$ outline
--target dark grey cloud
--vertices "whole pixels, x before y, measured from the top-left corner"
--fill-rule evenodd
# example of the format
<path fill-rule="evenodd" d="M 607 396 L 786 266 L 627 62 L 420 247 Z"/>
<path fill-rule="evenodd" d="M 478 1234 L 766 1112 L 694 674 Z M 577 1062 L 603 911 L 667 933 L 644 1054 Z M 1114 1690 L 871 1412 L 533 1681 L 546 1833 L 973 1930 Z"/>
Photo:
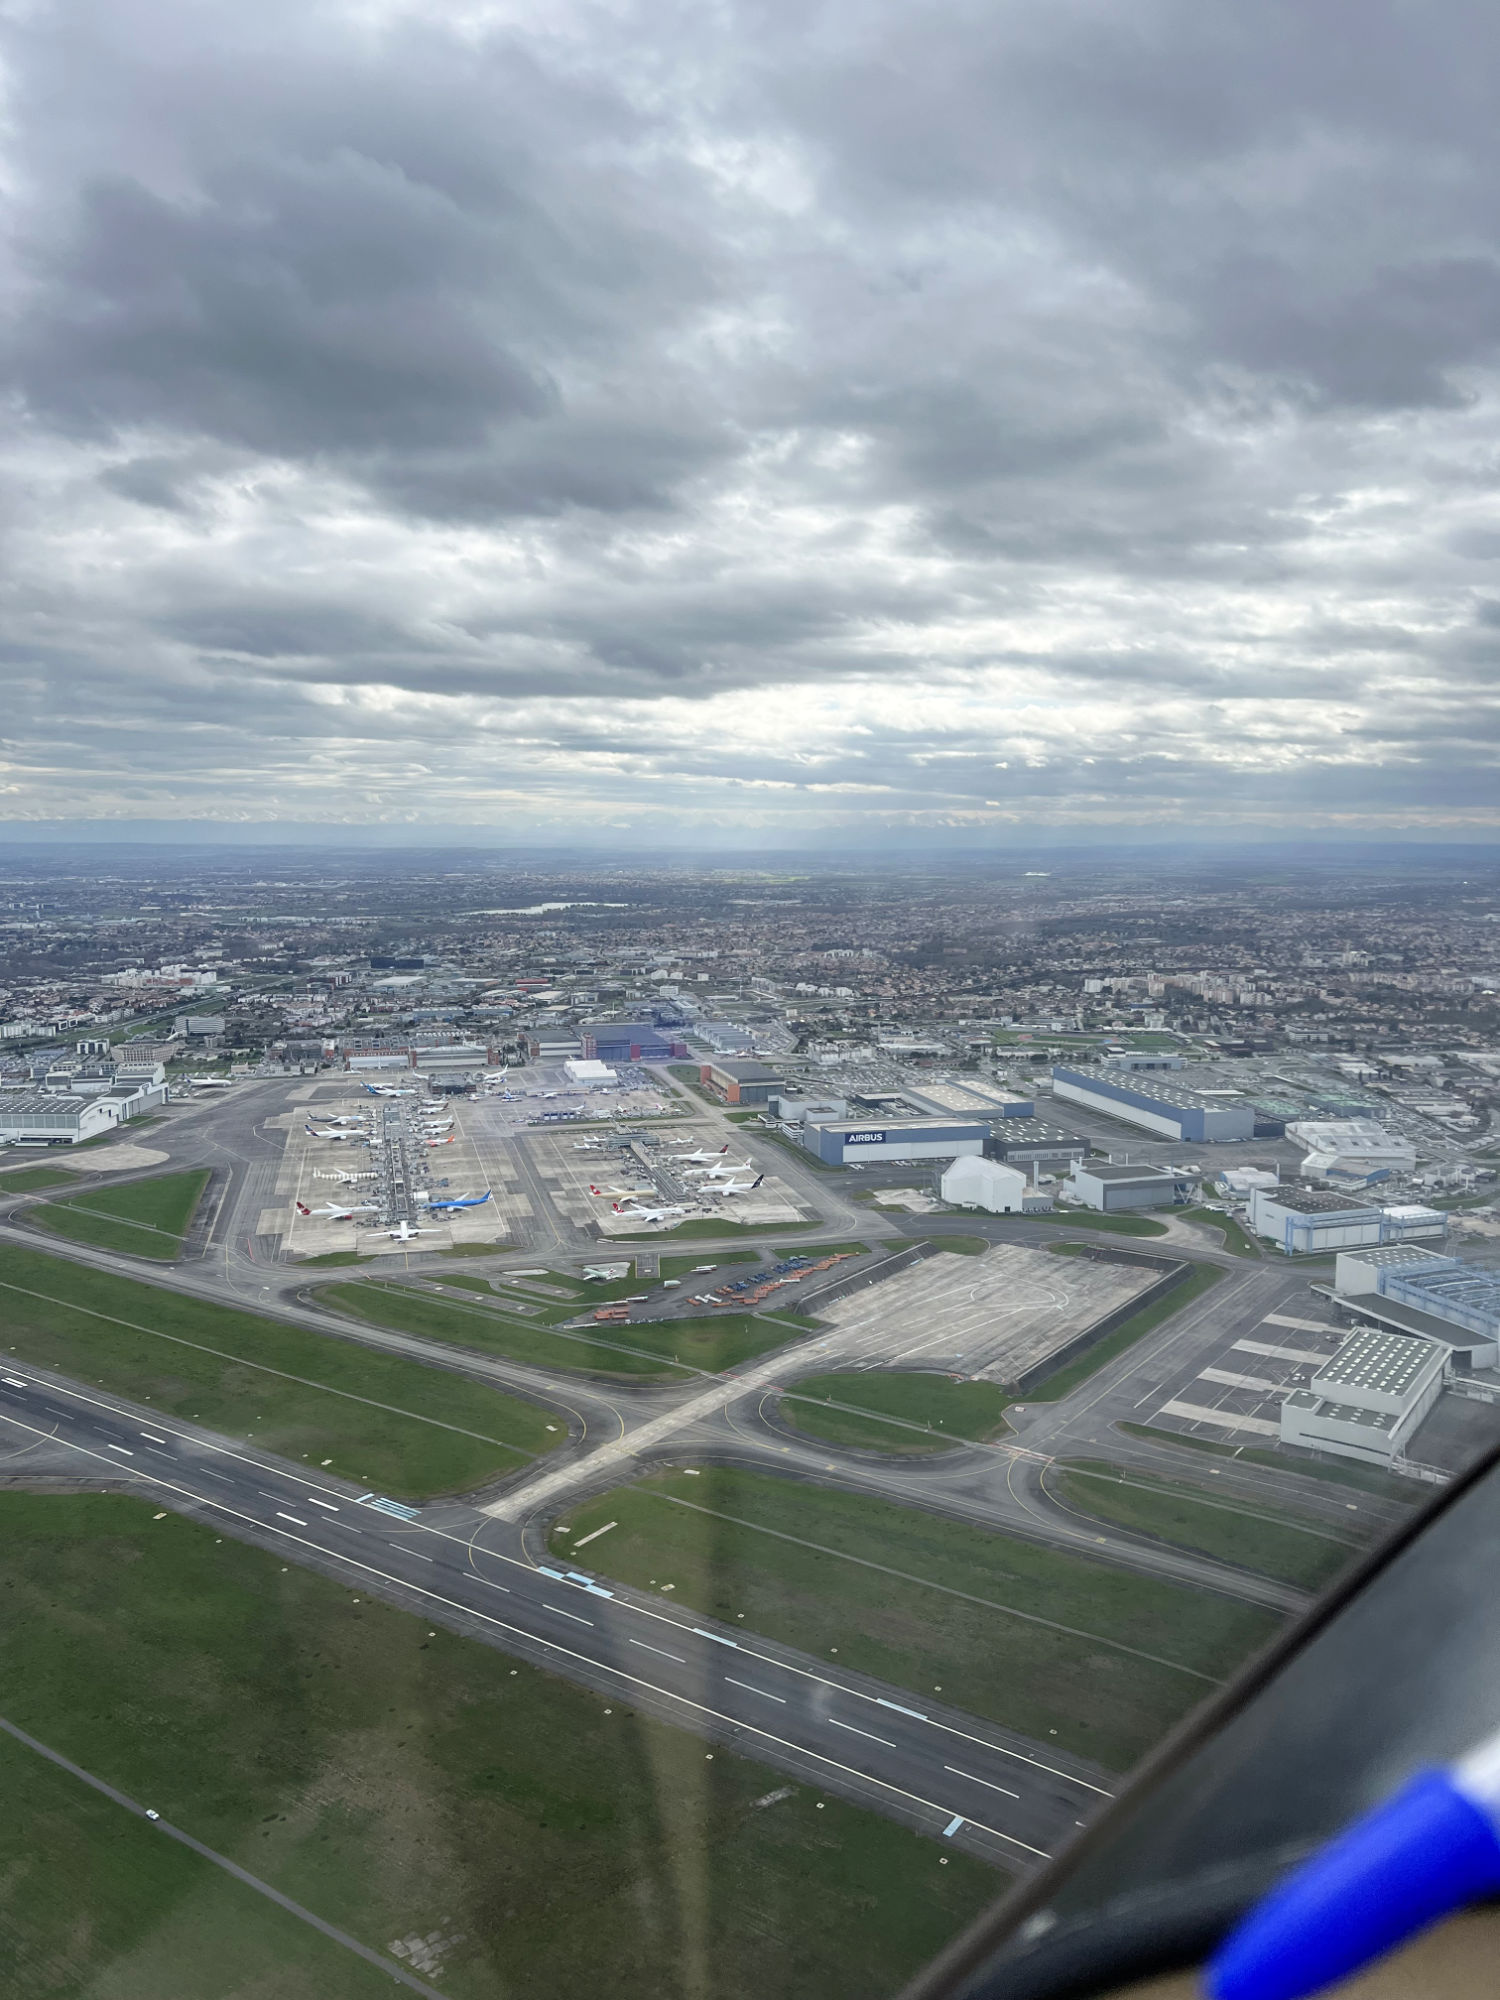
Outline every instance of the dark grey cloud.
<path fill-rule="evenodd" d="M 7 799 L 16 812 L 204 810 L 329 817 L 664 813 L 764 821 L 932 813 L 1228 820 L 1489 824 L 1494 816 L 1496 559 L 1500 554 L 1500 127 L 1493 100 L 1500 22 L 1464 4 L 1080 0 L 819 0 L 432 9 L 215 0 L 44 0 L 4 26 L 9 102 L 0 513 L 7 568 Z"/>

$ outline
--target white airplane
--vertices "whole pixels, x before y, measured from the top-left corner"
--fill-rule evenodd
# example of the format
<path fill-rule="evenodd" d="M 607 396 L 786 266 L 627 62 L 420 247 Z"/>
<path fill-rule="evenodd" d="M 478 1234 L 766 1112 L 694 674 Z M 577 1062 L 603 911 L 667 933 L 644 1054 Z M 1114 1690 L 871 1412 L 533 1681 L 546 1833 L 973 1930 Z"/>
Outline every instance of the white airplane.
<path fill-rule="evenodd" d="M 414 1087 L 383 1085 L 366 1082 L 364 1086 L 368 1093 L 380 1097 L 408 1097 L 416 1094 Z"/>
<path fill-rule="evenodd" d="M 753 1182 L 721 1183 L 712 1190 L 717 1196 L 736 1196 L 752 1191 L 760 1186 L 765 1176 L 760 1175 Z"/>
<path fill-rule="evenodd" d="M 603 1198 L 621 1198 L 653 1195 L 656 1191 L 652 1185 L 636 1187 L 606 1187 L 590 1184 L 589 1191 L 592 1196 Z"/>
<path fill-rule="evenodd" d="M 609 1142 L 603 1139 L 588 1139 L 580 1142 L 573 1142 L 573 1150 L 603 1150 L 607 1149 Z"/>
<path fill-rule="evenodd" d="M 727 1143 L 717 1151 L 701 1150 L 670 1155 L 674 1159 L 692 1161 L 706 1161 L 711 1162 L 720 1160 L 729 1152 L 729 1144 Z"/>
<path fill-rule="evenodd" d="M 417 1225 L 414 1225 L 403 1219 L 397 1226 L 386 1231 L 387 1235 L 398 1242 L 407 1242 L 424 1233 L 429 1233 Z"/>
<path fill-rule="evenodd" d="M 719 1179 L 749 1170 L 753 1171 L 754 1163 L 748 1159 L 739 1163 L 724 1163 L 705 1168 L 685 1168 L 684 1172 L 710 1181 Z"/>
<path fill-rule="evenodd" d="M 613 1212 L 618 1215 L 640 1219 L 653 1222 L 688 1213 L 688 1209 L 683 1205 L 674 1205 L 652 1208 L 644 1208 L 633 1203 L 627 1207 L 617 1200 L 613 1205 Z"/>
<path fill-rule="evenodd" d="M 319 1130 L 308 1124 L 305 1128 L 309 1136 L 322 1140 L 338 1143 L 343 1142 L 366 1142 L 366 1133 L 340 1130 Z"/>
<path fill-rule="evenodd" d="M 358 1213 L 375 1211 L 380 1205 L 374 1202 L 369 1202 L 342 1206 L 330 1203 L 314 1211 L 299 1201 L 295 1204 L 300 1215 L 307 1218 L 342 1221 L 349 1220 Z"/>
<path fill-rule="evenodd" d="M 434 1119 L 422 1121 L 422 1130 L 427 1133 L 439 1133 L 451 1130 L 455 1122 L 451 1116 L 443 1120 Z"/>
<path fill-rule="evenodd" d="M 186 1079 L 194 1088 L 203 1089 L 227 1089 L 232 1087 L 233 1079 L 202 1076 L 195 1076 Z"/>

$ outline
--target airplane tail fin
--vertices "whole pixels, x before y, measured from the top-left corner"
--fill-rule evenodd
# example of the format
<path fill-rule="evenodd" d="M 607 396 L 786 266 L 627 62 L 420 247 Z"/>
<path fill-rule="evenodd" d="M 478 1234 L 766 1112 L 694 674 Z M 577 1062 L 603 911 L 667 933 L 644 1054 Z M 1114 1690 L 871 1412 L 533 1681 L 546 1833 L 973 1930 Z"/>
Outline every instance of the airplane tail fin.
<path fill-rule="evenodd" d="M 762 1183 L 764 1179 L 764 1175 L 759 1175 L 751 1184 L 751 1190 L 759 1187 Z"/>
<path fill-rule="evenodd" d="M 312 1213 L 307 1206 L 298 1200 L 295 1205 L 299 1214 L 304 1216 L 308 1216 Z"/>

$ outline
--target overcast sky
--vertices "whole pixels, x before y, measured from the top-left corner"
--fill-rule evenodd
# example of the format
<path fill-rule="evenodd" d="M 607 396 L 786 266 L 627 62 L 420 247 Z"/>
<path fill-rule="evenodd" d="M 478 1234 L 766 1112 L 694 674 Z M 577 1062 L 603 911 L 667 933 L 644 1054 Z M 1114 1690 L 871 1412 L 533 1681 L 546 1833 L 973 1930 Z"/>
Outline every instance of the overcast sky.
<path fill-rule="evenodd" d="M 456 822 L 648 840 L 803 829 L 1226 830 L 1489 838 L 1500 829 L 1495 750 L 1500 609 L 1500 11 L 1456 0 L 629 0 L 320 5 L 308 0 L 8 0 L 4 27 L 6 264 L 0 817 Z"/>

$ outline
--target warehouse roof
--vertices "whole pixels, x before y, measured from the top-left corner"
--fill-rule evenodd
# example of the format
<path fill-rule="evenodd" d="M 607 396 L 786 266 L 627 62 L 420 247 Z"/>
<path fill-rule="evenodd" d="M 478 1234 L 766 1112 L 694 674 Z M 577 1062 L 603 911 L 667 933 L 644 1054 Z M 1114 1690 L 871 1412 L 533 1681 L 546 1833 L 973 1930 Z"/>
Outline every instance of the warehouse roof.
<path fill-rule="evenodd" d="M 1346 1214 L 1365 1216 L 1379 1215 L 1380 1211 L 1369 1204 L 1352 1201 L 1347 1196 L 1325 1191 L 1293 1188 L 1284 1186 L 1274 1191 L 1262 1191 L 1276 1206 L 1293 1213 L 1313 1215 Z"/>
<path fill-rule="evenodd" d="M 1371 1328 L 1358 1328 L 1331 1358 L 1319 1368 L 1312 1383 L 1316 1391 L 1327 1391 L 1338 1387 L 1376 1391 L 1395 1396 L 1407 1394 L 1433 1359 L 1444 1352 L 1436 1343 L 1413 1336 L 1394 1334 Z"/>

